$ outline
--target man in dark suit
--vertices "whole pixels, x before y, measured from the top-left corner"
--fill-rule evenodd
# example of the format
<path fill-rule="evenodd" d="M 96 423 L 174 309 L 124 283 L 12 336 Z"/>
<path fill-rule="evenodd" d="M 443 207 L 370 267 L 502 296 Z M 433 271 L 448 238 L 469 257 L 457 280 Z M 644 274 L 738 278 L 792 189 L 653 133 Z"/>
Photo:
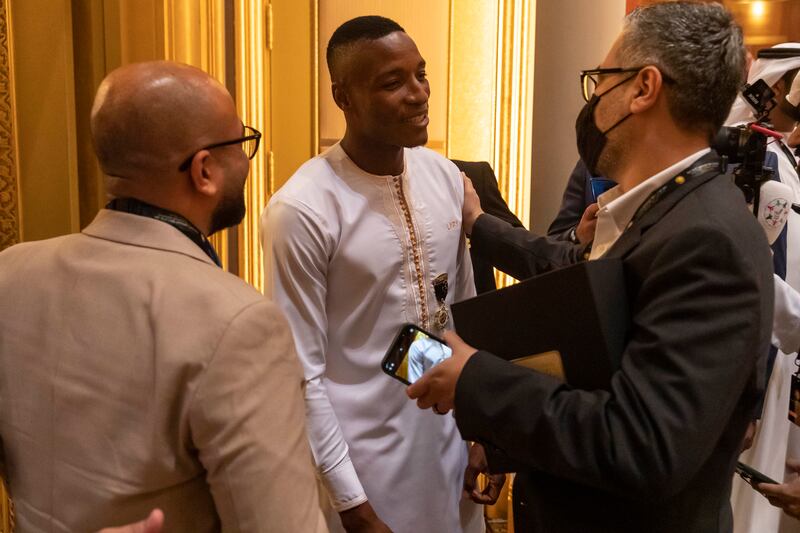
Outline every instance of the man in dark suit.
<path fill-rule="evenodd" d="M 550 236 L 569 240 L 578 224 L 582 214 L 588 206 L 596 201 L 592 195 L 590 183 L 591 176 L 583 161 L 579 159 L 569 177 L 556 218 L 552 221 L 547 233 Z"/>
<path fill-rule="evenodd" d="M 517 470 L 515 521 L 526 531 L 637 531 L 724 532 L 733 529 L 729 501 L 732 474 L 742 438 L 763 387 L 763 364 L 770 338 L 773 298 L 771 258 L 765 236 L 729 177 L 719 173 L 718 159 L 709 149 L 709 138 L 724 121 L 740 83 L 744 53 L 740 30 L 720 4 L 679 2 L 653 4 L 633 11 L 601 67 L 581 74 L 587 103 L 576 124 L 579 152 L 589 171 L 617 181 L 616 200 L 600 208 L 591 258 L 619 258 L 623 263 L 631 316 L 628 339 L 619 366 L 605 389 L 579 391 L 553 378 L 518 367 L 470 347 L 454 334 L 444 335 L 454 353 L 407 390 L 420 407 L 445 412 L 452 408 L 462 437 L 485 445 L 489 471 Z M 465 199 L 464 227 L 477 251 L 500 263 L 505 256 L 515 255 L 505 266 L 524 278 L 526 266 L 536 265 L 536 240 L 529 234 L 481 212 L 473 197 Z"/>
<path fill-rule="evenodd" d="M 479 198 L 482 209 L 486 212 L 508 223 L 514 227 L 523 227 L 522 222 L 511 211 L 500 193 L 496 176 L 488 162 L 469 162 L 455 159 L 451 161 L 470 179 Z M 492 265 L 474 251 L 470 250 L 475 285 L 477 294 L 497 289 Z"/>

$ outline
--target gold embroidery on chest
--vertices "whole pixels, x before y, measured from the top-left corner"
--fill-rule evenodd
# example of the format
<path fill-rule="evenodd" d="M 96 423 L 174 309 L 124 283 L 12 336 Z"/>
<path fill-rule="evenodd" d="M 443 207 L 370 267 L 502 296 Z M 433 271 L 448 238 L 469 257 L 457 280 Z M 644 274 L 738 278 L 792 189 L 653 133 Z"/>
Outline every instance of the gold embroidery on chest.
<path fill-rule="evenodd" d="M 422 262 L 422 252 L 420 243 L 413 222 L 413 218 L 403 189 L 401 176 L 393 176 L 393 182 L 399 199 L 400 205 L 406 225 L 411 246 L 413 263 L 416 276 L 416 283 L 420 301 L 421 310 L 420 315 L 422 323 L 422 327 L 425 329 L 429 328 L 429 318 L 427 302 L 427 295 Z"/>

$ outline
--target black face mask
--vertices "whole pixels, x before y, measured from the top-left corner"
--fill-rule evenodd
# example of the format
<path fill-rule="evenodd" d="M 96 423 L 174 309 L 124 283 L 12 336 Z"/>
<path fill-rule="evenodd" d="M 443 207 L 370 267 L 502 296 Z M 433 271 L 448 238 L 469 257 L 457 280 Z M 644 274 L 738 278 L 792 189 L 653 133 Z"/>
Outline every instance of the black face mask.
<path fill-rule="evenodd" d="M 600 95 L 594 94 L 585 105 L 579 114 L 576 121 L 576 132 L 577 148 L 580 156 L 592 176 L 598 176 L 597 165 L 607 141 L 607 134 L 631 116 L 630 112 L 605 131 L 598 130 L 594 120 L 594 111 L 599 102 L 600 98 L 622 84 L 633 78 L 629 77 L 621 81 Z"/>

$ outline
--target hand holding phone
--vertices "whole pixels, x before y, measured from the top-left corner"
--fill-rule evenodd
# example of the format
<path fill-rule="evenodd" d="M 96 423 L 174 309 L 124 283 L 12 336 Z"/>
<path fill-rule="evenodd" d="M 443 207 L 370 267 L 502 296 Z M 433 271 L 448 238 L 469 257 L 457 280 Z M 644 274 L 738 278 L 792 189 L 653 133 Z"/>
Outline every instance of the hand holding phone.
<path fill-rule="evenodd" d="M 412 324 L 406 324 L 401 328 L 387 352 L 382 363 L 382 368 L 384 372 L 405 384 L 410 385 L 415 382 L 429 369 L 452 355 L 452 350 L 442 340 Z"/>
<path fill-rule="evenodd" d="M 750 466 L 738 461 L 735 470 L 743 480 L 755 488 L 755 484 L 761 483 L 778 484 L 778 482 L 772 479 Z"/>

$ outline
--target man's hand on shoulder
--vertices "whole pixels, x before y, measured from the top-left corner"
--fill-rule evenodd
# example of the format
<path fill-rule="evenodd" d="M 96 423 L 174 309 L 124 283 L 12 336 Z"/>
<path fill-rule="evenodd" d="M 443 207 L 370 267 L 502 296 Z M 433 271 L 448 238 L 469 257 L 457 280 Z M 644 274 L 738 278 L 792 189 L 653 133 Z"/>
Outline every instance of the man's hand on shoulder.
<path fill-rule="evenodd" d="M 385 523 L 381 521 L 368 501 L 353 508 L 340 512 L 340 518 L 345 529 L 349 533 L 391 533 L 391 529 Z"/>
<path fill-rule="evenodd" d="M 473 226 L 478 217 L 483 213 L 480 203 L 480 200 L 470 179 L 463 172 L 461 173 L 464 184 L 464 201 L 462 209 L 462 226 L 464 231 L 467 236 L 471 235 Z"/>

